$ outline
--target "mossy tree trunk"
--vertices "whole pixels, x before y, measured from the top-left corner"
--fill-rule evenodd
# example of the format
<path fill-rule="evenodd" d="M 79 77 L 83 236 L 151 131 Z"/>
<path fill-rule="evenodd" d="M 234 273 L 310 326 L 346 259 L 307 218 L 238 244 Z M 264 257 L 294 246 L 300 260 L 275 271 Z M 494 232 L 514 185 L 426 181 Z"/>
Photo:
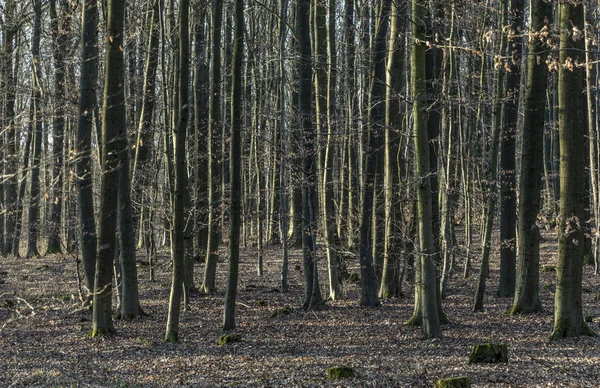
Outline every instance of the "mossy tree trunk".
<path fill-rule="evenodd" d="M 537 219 L 540 209 L 543 166 L 543 149 L 546 95 L 548 78 L 548 68 L 546 62 L 548 56 L 545 36 L 548 34 L 552 18 L 552 4 L 542 0 L 532 0 L 531 5 L 530 34 L 536 38 L 529 40 L 529 51 L 530 55 L 527 59 L 527 78 L 525 90 L 524 111 L 524 127 L 523 132 L 519 188 L 520 192 L 518 226 L 519 230 L 516 285 L 513 304 L 510 310 L 510 314 L 538 311 L 541 306 L 539 295 L 539 250 L 540 236 L 537 224 Z"/>
<path fill-rule="evenodd" d="M 559 243 L 554 315 L 554 328 L 550 339 L 555 339 L 583 335 L 594 335 L 583 319 L 582 292 L 582 276 L 584 240 L 586 236 L 584 213 L 585 201 L 586 158 L 584 153 L 586 137 L 584 96 L 583 92 L 585 70 L 576 63 L 585 63 L 584 44 L 584 5 L 567 2 L 559 4 L 560 45 L 558 89 L 560 157 L 560 213 L 558 229 Z"/>

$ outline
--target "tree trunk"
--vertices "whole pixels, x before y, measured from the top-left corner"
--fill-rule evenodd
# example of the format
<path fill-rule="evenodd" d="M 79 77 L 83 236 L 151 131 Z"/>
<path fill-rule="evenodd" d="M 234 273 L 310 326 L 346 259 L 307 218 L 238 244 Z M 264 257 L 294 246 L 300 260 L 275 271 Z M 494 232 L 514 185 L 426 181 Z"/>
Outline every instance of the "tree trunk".
<path fill-rule="evenodd" d="M 232 330 L 236 329 L 235 313 L 238 279 L 239 256 L 241 209 L 241 157 L 242 149 L 241 142 L 242 120 L 241 114 L 242 106 L 242 70 L 244 17 L 243 16 L 244 5 L 243 0 L 234 0 L 234 21 L 235 19 L 233 62 L 232 72 L 231 107 L 231 127 L 230 164 L 230 184 L 231 182 L 229 253 L 229 267 L 224 309 L 223 330 Z"/>
<path fill-rule="evenodd" d="M 8 22 L 9 17 L 14 17 L 16 3 L 8 3 L 5 14 L 7 20 L 2 28 L 3 42 L 3 53 L 5 57 L 1 58 L 3 71 L 3 77 L 4 87 L 0 89 L 4 94 L 4 120 L 3 125 L 6 130 L 5 155 L 5 160 L 4 165 L 6 176 L 6 180 L 4 184 L 4 198 L 6 206 L 5 229 L 5 240 L 4 249 L 7 254 L 13 253 L 13 248 L 16 220 L 18 174 L 17 168 L 18 164 L 17 141 L 15 119 L 15 82 L 13 70 L 13 62 L 14 44 L 16 31 L 16 26 Z"/>
<path fill-rule="evenodd" d="M 208 149 L 209 173 L 208 177 L 209 183 L 208 201 L 210 206 L 210 210 L 208 222 L 208 237 L 204 281 L 202 287 L 203 292 L 209 293 L 215 291 L 215 281 L 216 269 L 219 256 L 218 252 L 219 246 L 219 226 L 221 202 L 221 194 L 219 188 L 221 183 L 219 173 L 220 169 L 221 125 L 220 103 L 221 99 L 221 28 L 222 22 L 223 0 L 216 0 L 213 8 L 211 42 L 212 46 L 211 61 L 211 71 L 208 132 Z"/>
<path fill-rule="evenodd" d="M 504 118 L 501 145 L 501 164 L 500 168 L 501 184 L 500 243 L 501 248 L 500 263 L 500 278 L 497 294 L 502 297 L 509 297 L 514 295 L 516 276 L 515 264 L 516 260 L 516 157 L 515 153 L 518 119 L 519 97 L 520 98 L 522 38 L 520 32 L 524 27 L 523 19 L 524 15 L 524 0 L 511 0 L 510 9 L 510 28 L 508 32 L 507 51 L 511 58 L 506 76 L 506 99 L 503 105 L 504 113 Z"/>
<path fill-rule="evenodd" d="M 37 248 L 39 228 L 40 188 L 40 177 L 39 179 L 42 149 L 42 118 L 41 81 L 42 71 L 41 73 L 40 51 L 41 29 L 42 11 L 41 0 L 34 0 L 34 16 L 32 43 L 32 82 L 33 94 L 32 103 L 34 107 L 33 140 L 32 147 L 30 201 L 28 215 L 28 226 L 29 232 L 27 250 L 27 258 L 39 256 L 38 246 Z"/>
<path fill-rule="evenodd" d="M 496 64 L 498 72 L 496 83 L 496 94 L 492 111 L 493 116 L 492 129 L 492 142 L 490 154 L 490 162 L 488 172 L 487 186 L 485 189 L 485 195 L 484 199 L 487 205 L 485 209 L 482 231 L 482 258 L 478 284 L 476 291 L 473 311 L 483 311 L 486 282 L 489 272 L 489 258 L 492 244 L 491 239 L 494 218 L 496 215 L 496 207 L 498 198 L 497 191 L 497 169 L 500 132 L 502 121 L 502 100 L 504 97 L 504 64 L 500 62 Z M 508 16 L 508 0 L 504 0 L 502 7 L 502 13 L 501 26 L 506 25 Z M 506 42 L 506 33 L 503 31 L 500 38 L 500 50 L 499 59 L 504 57 Z"/>
<path fill-rule="evenodd" d="M 189 68 L 189 0 L 181 0 L 179 7 L 179 68 L 177 69 L 179 86 L 179 96 L 178 100 L 179 104 L 176 108 L 180 110 L 176 125 L 173 129 L 175 148 L 175 194 L 173 198 L 173 207 L 174 211 L 173 218 L 173 240 L 171 252 L 173 265 L 172 281 L 170 294 L 168 318 L 165 341 L 170 342 L 177 342 L 179 338 L 179 319 L 181 298 L 184 287 L 185 225 L 186 221 L 185 212 L 185 199 L 187 187 L 186 144 L 186 137 L 188 124 L 189 110 L 188 102 Z"/>
<path fill-rule="evenodd" d="M 102 173 L 99 218 L 98 249 L 93 306 L 93 323 L 91 337 L 114 332 L 114 328 L 112 320 L 112 279 L 113 265 L 116 241 L 115 236 L 117 220 L 117 209 L 118 197 L 115 188 L 118 184 L 119 166 L 120 161 L 118 143 L 113 140 L 119 135 L 119 128 L 126 128 L 124 89 L 123 33 L 125 0 L 108 0 L 108 14 L 105 65 L 105 81 L 102 114 Z"/>
<path fill-rule="evenodd" d="M 522 142 L 519 209 L 518 226 L 518 256 L 516 284 L 513 304 L 510 310 L 510 314 L 535 312 L 541 308 L 539 296 L 539 250 L 540 236 L 537 224 L 537 219 L 540 209 L 543 166 L 543 153 L 545 109 L 548 74 L 548 67 L 545 61 L 548 55 L 545 40 L 540 38 L 529 40 L 529 56 L 527 62 L 528 69 L 524 105 L 524 126 Z M 552 19 L 552 4 L 541 0 L 532 0 L 531 5 L 531 34 L 543 34 L 549 29 Z"/>
<path fill-rule="evenodd" d="M 560 3 L 560 43 L 558 95 L 559 111 L 560 168 L 560 196 L 559 245 L 554 316 L 554 328 L 550 339 L 555 339 L 583 335 L 595 335 L 583 320 L 582 301 L 582 273 L 584 240 L 586 236 L 584 213 L 585 202 L 585 155 L 584 150 L 586 138 L 584 96 L 582 92 L 584 85 L 584 69 L 576 64 L 585 63 L 583 30 L 584 26 L 583 4 Z"/>
<path fill-rule="evenodd" d="M 96 87 L 98 58 L 97 39 L 97 0 L 86 0 L 82 10 L 83 14 L 82 23 L 83 27 L 79 107 L 79 116 L 76 146 L 77 153 L 76 164 L 78 215 L 80 230 L 79 234 L 83 265 L 89 291 L 95 290 L 94 284 L 97 247 L 95 218 L 93 194 L 91 142 L 93 122 L 93 113 L 96 108 Z"/>
<path fill-rule="evenodd" d="M 65 65 L 67 34 L 69 33 L 70 27 L 67 16 L 65 15 L 66 9 L 65 2 L 61 2 L 60 19 L 57 13 L 56 4 L 56 0 L 51 0 L 49 5 L 51 18 L 52 36 L 56 45 L 53 51 L 53 56 L 55 72 L 54 86 L 55 92 L 55 109 L 53 123 L 53 177 L 51 201 L 50 230 L 47 246 L 47 253 L 59 253 L 62 251 L 61 246 L 61 226 L 62 204 L 63 176 L 63 159 L 64 127 L 65 119 L 64 115 L 65 75 L 66 68 Z"/>
<path fill-rule="evenodd" d="M 415 311 L 419 311 L 423 331 L 425 338 L 436 338 L 441 336 L 441 331 L 437 300 L 437 285 L 435 265 L 432 258 L 435 249 L 433 227 L 432 201 L 429 146 L 429 141 L 426 118 L 427 100 L 425 65 L 425 29 L 424 20 L 426 5 L 423 0 L 412 0 L 413 34 L 413 43 L 411 59 L 414 129 L 415 155 L 415 166 L 417 182 L 418 217 L 420 252 L 416 265 L 415 286 L 415 304 L 419 304 L 420 308 L 415 307 Z"/>
<path fill-rule="evenodd" d="M 323 300 L 320 292 L 316 260 L 316 230 L 317 192 L 317 175 L 316 138 L 312 124 L 311 97 L 312 93 L 311 86 L 312 69 L 309 20 L 310 12 L 310 0 L 298 0 L 296 4 L 296 31 L 299 52 L 298 67 L 299 86 L 298 93 L 299 109 L 303 141 L 302 182 L 302 230 L 303 264 L 305 296 L 303 305 L 306 310 L 322 308 Z"/>

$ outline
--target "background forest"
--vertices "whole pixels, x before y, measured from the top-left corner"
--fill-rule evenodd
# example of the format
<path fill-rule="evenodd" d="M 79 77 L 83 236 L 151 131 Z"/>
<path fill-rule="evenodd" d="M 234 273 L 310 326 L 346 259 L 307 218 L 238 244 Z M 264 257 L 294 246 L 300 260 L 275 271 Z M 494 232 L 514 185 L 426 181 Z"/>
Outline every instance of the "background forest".
<path fill-rule="evenodd" d="M 97 376 L 80 360 L 60 366 L 60 354 L 46 354 L 58 366 L 34 372 L 16 360 L 39 339 L 16 340 L 2 333 L 32 331 L 36 325 L 64 334 L 80 330 L 110 342 L 97 343 L 80 333 L 64 339 L 71 356 L 84 353 L 83 345 L 114 353 L 112 361 L 129 359 L 123 348 L 143 347 L 151 359 L 188 357 L 181 367 L 204 363 L 200 378 L 174 375 L 154 364 L 163 376 L 118 374 L 126 384 L 233 385 L 321 384 L 316 369 L 327 366 L 326 357 L 367 369 L 349 384 L 431 385 L 437 377 L 468 373 L 476 385 L 557 382 L 546 372 L 564 363 L 560 357 L 582 358 L 564 372 L 565 384 L 589 385 L 600 378 L 592 366 L 600 361 L 597 345 L 600 258 L 598 224 L 600 217 L 598 111 L 598 1 L 453 0 L 231 0 L 99 0 L 0 0 L 0 253 L 0 342 L 11 346 L 0 358 L 11 359 L 12 376 L 0 376 L 13 384 L 120 384 L 114 377 Z M 456 360 L 466 347 L 492 339 L 515 344 L 517 366 L 508 370 L 492 366 L 486 372 Z M 291 349 L 246 341 L 226 351 L 213 349 L 221 331 L 296 342 Z M 218 377 L 205 377 L 225 358 L 263 364 L 240 370 L 260 370 L 259 377 L 216 367 Z M 299 380 L 290 377 L 283 361 L 269 373 L 268 352 L 291 358 Z M 371 345 L 351 341 L 368 339 L 371 329 L 381 358 L 365 362 Z M 414 366 L 388 351 L 403 346 L 414 354 Z M 338 328 L 346 328 L 349 343 L 327 342 Z M 189 347 L 199 337 L 206 342 L 204 360 Z M 45 334 L 44 347 L 55 348 L 58 335 Z M 100 376 L 119 366 L 94 366 Z M 399 364 L 400 377 L 380 365 Z M 548 350 L 548 337 L 560 344 Z M 163 343 L 154 329 L 165 330 Z"/>

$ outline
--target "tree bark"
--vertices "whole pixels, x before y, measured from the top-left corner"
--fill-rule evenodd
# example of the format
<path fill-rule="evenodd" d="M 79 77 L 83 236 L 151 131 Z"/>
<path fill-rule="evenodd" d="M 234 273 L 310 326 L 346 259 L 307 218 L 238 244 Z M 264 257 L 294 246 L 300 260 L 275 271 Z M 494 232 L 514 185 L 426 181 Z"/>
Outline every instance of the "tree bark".
<path fill-rule="evenodd" d="M 91 337 L 114 332 L 114 328 L 112 320 L 112 278 L 114 255 L 115 251 L 118 195 L 115 189 L 118 184 L 119 166 L 120 160 L 119 155 L 118 142 L 114 141 L 119 135 L 119 128 L 126 128 L 124 89 L 124 62 L 123 58 L 124 30 L 124 16 L 125 0 L 108 0 L 108 13 L 106 45 L 104 95 L 102 113 L 102 170 L 99 218 L 98 248 L 93 305 L 93 320 Z"/>
<path fill-rule="evenodd" d="M 181 112 L 177 115 L 178 120 L 173 130 L 175 149 L 175 194 L 173 198 L 173 207 L 174 211 L 173 218 L 173 240 L 171 252 L 173 265 L 172 281 L 170 294 L 168 318 L 165 341 L 170 342 L 177 342 L 179 338 L 179 319 L 181 298 L 184 287 L 185 235 L 185 213 L 187 182 L 186 149 L 186 138 L 188 123 L 189 56 L 189 0 L 181 0 L 179 7 L 179 68 L 177 69 L 179 86 L 179 95 L 177 108 Z"/>
<path fill-rule="evenodd" d="M 223 330 L 234 330 L 236 326 L 235 313 L 238 279 L 239 256 L 241 209 L 241 157 L 242 149 L 241 142 L 242 120 L 241 114 L 242 106 L 242 71 L 244 16 L 243 17 L 244 4 L 243 0 L 234 0 L 234 44 L 232 74 L 231 105 L 231 129 L 230 162 L 230 184 L 231 182 L 229 253 L 229 267 L 224 309 Z"/>
<path fill-rule="evenodd" d="M 559 234 L 559 244 L 554 316 L 554 329 L 550 338 L 554 339 L 583 335 L 595 335 L 583 320 L 582 301 L 582 273 L 584 240 L 586 236 L 584 213 L 585 201 L 585 155 L 584 150 L 586 137 L 584 95 L 582 91 L 584 87 L 584 69 L 576 63 L 585 63 L 584 50 L 584 19 L 583 4 L 560 3 L 560 45 L 558 87 L 560 158 L 560 215 L 558 228 Z"/>
<path fill-rule="evenodd" d="M 532 0 L 531 5 L 531 16 L 530 33 L 534 38 L 529 40 L 529 51 L 530 55 L 527 60 L 527 79 L 524 104 L 524 127 L 523 131 L 519 188 L 520 193 L 519 206 L 518 228 L 519 232 L 516 283 L 514 299 L 509 314 L 536 312 L 542 307 L 539 297 L 539 249 L 540 237 L 537 225 L 537 219 L 540 209 L 541 197 L 540 192 L 542 183 L 543 163 L 545 108 L 548 77 L 548 68 L 546 61 L 548 56 L 545 38 L 548 33 L 552 19 L 552 4 L 541 0 Z"/>
<path fill-rule="evenodd" d="M 426 112 L 427 102 L 425 63 L 425 15 L 426 5 L 424 0 L 412 0 L 413 42 L 411 59 L 414 129 L 415 157 L 415 170 L 417 181 L 418 219 L 419 237 L 419 256 L 416 264 L 415 287 L 415 303 L 421 306 L 417 309 L 415 305 L 415 310 L 420 312 L 420 319 L 425 338 L 436 338 L 441 336 L 441 331 L 437 300 L 437 285 L 435 265 L 432 258 L 435 249 L 433 227 L 432 201 L 429 146 L 429 138 L 427 130 Z"/>

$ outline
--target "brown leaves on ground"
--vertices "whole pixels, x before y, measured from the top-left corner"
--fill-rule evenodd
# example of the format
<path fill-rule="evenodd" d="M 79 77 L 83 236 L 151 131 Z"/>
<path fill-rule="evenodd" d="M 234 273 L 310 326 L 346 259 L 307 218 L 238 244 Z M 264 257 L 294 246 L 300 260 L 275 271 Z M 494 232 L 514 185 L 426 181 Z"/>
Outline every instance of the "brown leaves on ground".
<path fill-rule="evenodd" d="M 87 337 L 91 315 L 79 302 L 73 259 L 55 256 L 28 260 L 9 258 L 0 260 L 0 386 L 189 386 L 206 387 L 229 386 L 331 386 L 432 387 L 439 378 L 467 375 L 474 386 L 596 386 L 600 380 L 600 339 L 588 337 L 549 342 L 548 337 L 552 329 L 555 272 L 541 272 L 540 289 L 544 310 L 537 314 L 510 317 L 504 313 L 512 300 L 495 296 L 498 277 L 498 254 L 494 255 L 483 313 L 471 313 L 476 277 L 463 280 L 461 267 L 453 273 L 444 309 L 453 323 L 444 326 L 442 340 L 423 340 L 419 328 L 403 325 L 412 314 L 412 288 L 405 284 L 406 298 L 384 300 L 380 309 L 359 308 L 360 285 L 348 281 L 344 287 L 346 299 L 327 303 L 327 309 L 308 313 L 302 310 L 302 272 L 290 271 L 290 291 L 285 294 L 272 291 L 278 287 L 281 252 L 275 247 L 265 250 L 265 277 L 255 276 L 255 251 L 243 250 L 237 312 L 238 332 L 244 340 L 219 347 L 217 340 L 223 333 L 221 329 L 226 267 L 223 259 L 219 265 L 218 292 L 212 295 L 194 294 L 190 310 L 181 315 L 180 344 L 163 343 L 167 314 L 170 274 L 167 256 L 160 256 L 156 282 L 148 283 L 148 267 L 139 268 L 140 288 L 143 307 L 151 316 L 115 322 L 117 335 L 91 339 Z M 506 364 L 467 364 L 472 345 L 487 342 L 508 343 L 510 361 Z M 584 314 L 593 317 L 592 329 L 600 333 L 600 305 L 594 298 L 600 290 L 600 279 L 589 265 L 584 270 Z M 326 381 L 326 369 L 335 366 L 349 366 L 357 372 L 355 378 Z M 542 264 L 556 265 L 556 239 L 549 233 L 542 248 Z M 273 311 L 291 305 L 290 313 L 272 317 Z M 292 252 L 290 268 L 301 261 L 300 252 Z M 326 283 L 325 260 L 321 258 L 321 283 Z M 349 263 L 350 272 L 358 272 L 357 263 Z M 202 267 L 197 265 L 196 279 L 201 279 Z"/>

